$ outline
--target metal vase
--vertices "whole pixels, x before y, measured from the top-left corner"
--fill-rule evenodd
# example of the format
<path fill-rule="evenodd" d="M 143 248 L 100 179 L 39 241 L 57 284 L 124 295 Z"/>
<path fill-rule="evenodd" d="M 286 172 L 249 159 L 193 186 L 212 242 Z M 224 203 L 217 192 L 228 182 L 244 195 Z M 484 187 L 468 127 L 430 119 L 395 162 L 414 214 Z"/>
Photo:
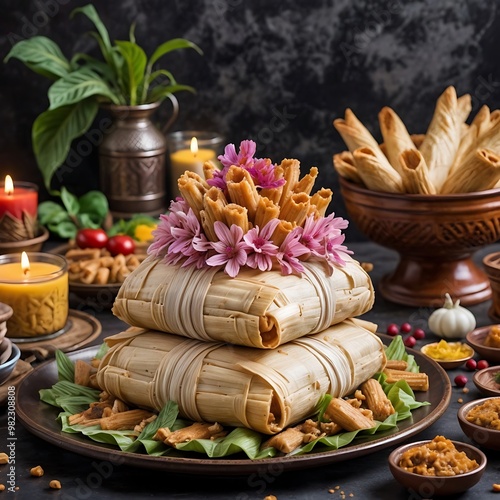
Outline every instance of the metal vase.
<path fill-rule="evenodd" d="M 130 106 L 106 105 L 102 107 L 112 115 L 113 123 L 110 132 L 106 134 L 99 148 L 100 181 L 102 190 L 108 199 L 110 210 L 114 217 L 127 219 L 137 213 L 155 216 L 166 211 L 166 161 L 167 143 L 164 133 L 152 122 L 151 117 L 161 104 L 158 102 L 149 104 Z"/>

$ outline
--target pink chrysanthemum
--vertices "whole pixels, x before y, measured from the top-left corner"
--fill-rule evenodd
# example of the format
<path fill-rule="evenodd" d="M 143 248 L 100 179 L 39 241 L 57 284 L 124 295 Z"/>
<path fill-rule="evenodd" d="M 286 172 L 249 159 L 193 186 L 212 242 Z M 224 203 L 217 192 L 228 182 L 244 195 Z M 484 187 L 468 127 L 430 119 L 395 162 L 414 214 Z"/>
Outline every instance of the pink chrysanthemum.
<path fill-rule="evenodd" d="M 270 159 L 256 159 L 252 167 L 248 168 L 248 170 L 252 177 L 256 186 L 263 189 L 268 188 L 270 189 L 277 188 L 285 184 L 286 180 L 282 177 L 276 178 L 276 165 L 272 163 Z"/>
<path fill-rule="evenodd" d="M 278 251 L 278 247 L 272 243 L 271 238 L 274 231 L 279 223 L 279 219 L 274 219 L 270 221 L 260 230 L 258 226 L 248 231 L 243 238 L 246 244 L 246 250 L 248 254 L 247 259 L 247 265 L 252 268 L 264 271 L 272 269 L 273 263 L 273 257 L 275 257 Z"/>
<path fill-rule="evenodd" d="M 298 257 L 311 253 L 310 250 L 300 242 L 300 239 L 302 228 L 298 227 L 291 231 L 280 246 L 276 257 L 281 269 L 282 274 L 287 275 L 294 273 L 299 274 L 303 272 L 304 268 Z"/>
<path fill-rule="evenodd" d="M 211 244 L 213 249 L 217 254 L 207 259 L 206 263 L 211 266 L 225 265 L 225 271 L 229 276 L 234 277 L 238 274 L 240 267 L 245 265 L 247 261 L 247 253 L 245 249 L 245 244 L 242 239 L 243 237 L 243 232 L 242 228 L 234 224 L 229 229 L 223 222 L 217 221 L 214 224 L 214 230 L 220 241 Z"/>

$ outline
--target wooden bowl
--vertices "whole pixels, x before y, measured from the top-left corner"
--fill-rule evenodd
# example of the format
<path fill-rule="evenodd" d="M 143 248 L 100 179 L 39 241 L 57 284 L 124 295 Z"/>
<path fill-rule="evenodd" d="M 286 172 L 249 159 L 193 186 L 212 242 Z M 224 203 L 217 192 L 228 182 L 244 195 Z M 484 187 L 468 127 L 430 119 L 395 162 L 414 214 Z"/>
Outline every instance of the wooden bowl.
<path fill-rule="evenodd" d="M 428 344 L 421 346 L 421 352 L 439 364 L 444 370 L 449 370 L 457 368 L 463 364 L 474 356 L 474 352 L 473 348 L 466 344 L 461 342 L 448 342 L 448 344 L 462 344 L 469 349 L 469 354 L 459 359 L 448 360 L 438 359 L 431 356 L 428 352 L 429 348 L 438 344 L 438 342 Z"/>
<path fill-rule="evenodd" d="M 425 476 L 407 471 L 400 467 L 399 464 L 402 454 L 407 450 L 430 442 L 430 440 L 404 444 L 390 453 L 388 461 L 390 470 L 395 479 L 407 489 L 420 495 L 424 498 L 434 498 L 435 496 L 454 495 L 458 494 L 467 490 L 479 482 L 484 472 L 487 463 L 487 459 L 484 453 L 472 445 L 456 441 L 452 441 L 458 451 L 464 451 L 470 459 L 475 459 L 479 465 L 477 468 L 469 472 L 452 476 Z"/>
<path fill-rule="evenodd" d="M 474 350 L 477 354 L 488 361 L 492 363 L 500 363 L 500 348 L 485 346 L 484 342 L 488 333 L 490 329 L 493 325 L 488 325 L 479 327 L 468 333 L 466 337 L 466 341 Z"/>
<path fill-rule="evenodd" d="M 500 188 L 480 192 L 446 195 L 425 195 L 395 194 L 372 191 L 340 177 L 340 188 L 350 219 L 370 240 L 398 252 L 400 261 L 391 273 L 383 277 L 379 288 L 381 295 L 389 301 L 410 306 L 441 307 L 445 292 L 449 292 L 454 299 L 460 299 L 462 305 L 472 305 L 488 300 L 491 296 L 490 283 L 484 271 L 475 265 L 471 258 L 474 252 L 498 240 L 500 236 Z"/>
<path fill-rule="evenodd" d="M 489 397 L 500 397 L 500 383 L 496 382 L 495 379 L 496 374 L 500 372 L 500 366 L 490 366 L 490 367 L 479 370 L 476 371 L 473 376 L 473 382 L 476 387 L 484 396 Z"/>
<path fill-rule="evenodd" d="M 495 396 L 471 401 L 461 406 L 458 411 L 457 416 L 460 426 L 465 435 L 481 447 L 493 450 L 500 450 L 500 430 L 496 430 L 487 428 L 468 421 L 465 417 L 473 407 L 483 403 L 491 399 L 500 399 L 499 396 Z"/>
<path fill-rule="evenodd" d="M 482 261 L 486 273 L 489 279 L 492 292 L 492 303 L 488 310 L 488 317 L 494 322 L 500 323 L 500 252 L 494 252 L 485 256 Z"/>
<path fill-rule="evenodd" d="M 26 240 L 17 241 L 9 242 L 4 242 L 0 243 L 0 255 L 6 254 L 17 253 L 21 253 L 22 251 L 31 252 L 37 252 L 41 250 L 44 243 L 49 237 L 49 231 L 45 227 L 41 226 L 39 230 L 39 234 L 34 238 Z"/>

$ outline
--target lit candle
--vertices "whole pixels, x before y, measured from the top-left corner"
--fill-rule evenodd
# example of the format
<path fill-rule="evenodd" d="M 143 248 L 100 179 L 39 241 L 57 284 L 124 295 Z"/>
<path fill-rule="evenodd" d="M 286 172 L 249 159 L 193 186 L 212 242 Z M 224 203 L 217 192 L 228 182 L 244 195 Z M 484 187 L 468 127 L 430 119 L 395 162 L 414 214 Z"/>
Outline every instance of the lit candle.
<path fill-rule="evenodd" d="M 32 337 L 52 334 L 62 329 L 66 325 L 69 307 L 68 298 L 68 279 L 67 262 L 62 256 L 35 252 L 27 254 L 23 252 L 22 254 L 7 254 L 0 257 L 0 301 L 10 306 L 15 311 L 7 323 L 7 337 Z"/>
<path fill-rule="evenodd" d="M 196 137 L 192 137 L 189 150 L 186 148 L 171 152 L 170 156 L 171 168 L 170 176 L 171 180 L 171 189 L 172 197 L 180 196 L 177 185 L 178 178 L 186 171 L 192 171 L 199 174 L 203 179 L 203 164 L 207 161 L 215 160 L 216 156 L 216 151 L 208 148 L 198 148 L 198 142 Z"/>
<path fill-rule="evenodd" d="M 0 184 L 0 220 L 4 215 L 8 214 L 17 219 L 23 219 L 23 212 L 32 218 L 36 218 L 38 205 L 38 193 L 36 184 L 21 182 L 14 183 L 10 175 L 7 175 L 3 184 Z"/>

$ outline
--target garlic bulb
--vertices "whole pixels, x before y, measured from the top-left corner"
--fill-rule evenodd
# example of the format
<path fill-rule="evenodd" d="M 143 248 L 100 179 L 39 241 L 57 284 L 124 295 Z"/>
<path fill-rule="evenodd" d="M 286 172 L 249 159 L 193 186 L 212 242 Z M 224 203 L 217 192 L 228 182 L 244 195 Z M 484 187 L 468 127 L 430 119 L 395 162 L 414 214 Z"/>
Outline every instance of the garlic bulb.
<path fill-rule="evenodd" d="M 463 338 L 476 327 L 476 322 L 475 316 L 467 309 L 461 306 L 458 299 L 454 304 L 450 295 L 446 293 L 444 306 L 436 310 L 431 314 L 428 320 L 428 324 L 429 328 L 433 333 L 442 338 Z"/>

